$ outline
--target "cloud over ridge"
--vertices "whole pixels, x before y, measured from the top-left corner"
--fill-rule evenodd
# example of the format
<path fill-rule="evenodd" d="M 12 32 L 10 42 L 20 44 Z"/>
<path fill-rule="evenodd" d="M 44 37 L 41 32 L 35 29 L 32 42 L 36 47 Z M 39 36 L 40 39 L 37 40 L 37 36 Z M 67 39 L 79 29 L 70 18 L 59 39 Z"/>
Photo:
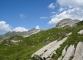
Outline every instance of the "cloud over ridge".
<path fill-rule="evenodd" d="M 82 15 L 83 17 L 83 7 L 82 9 L 83 5 L 83 0 L 71 0 L 73 1 L 67 0 L 57 0 L 57 5 L 58 3 L 60 7 L 57 13 L 53 15 L 52 16 L 51 20 L 47 23 L 50 24 L 55 24 L 61 20 L 62 19 L 66 18 L 77 19 L 82 20 L 83 19 Z"/>

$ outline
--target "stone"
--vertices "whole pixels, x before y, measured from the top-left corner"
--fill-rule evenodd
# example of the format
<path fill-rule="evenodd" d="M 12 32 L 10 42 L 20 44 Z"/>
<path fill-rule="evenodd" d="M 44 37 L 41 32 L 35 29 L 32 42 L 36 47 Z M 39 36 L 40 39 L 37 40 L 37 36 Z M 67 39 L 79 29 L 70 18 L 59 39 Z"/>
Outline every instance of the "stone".
<path fill-rule="evenodd" d="M 83 42 L 79 42 L 77 45 L 76 49 L 75 54 L 72 60 L 83 60 Z"/>
<path fill-rule="evenodd" d="M 59 41 L 56 43 L 48 50 L 42 55 L 42 59 L 43 57 L 47 58 L 50 57 L 48 58 L 52 57 L 54 51 L 55 51 L 59 48 L 62 43 L 66 41 L 68 37 L 63 38 L 61 41 Z"/>
<path fill-rule="evenodd" d="M 77 33 L 79 34 L 83 34 L 83 30 L 81 30 Z"/>
<path fill-rule="evenodd" d="M 61 60 L 70 60 L 70 58 L 74 55 L 74 51 L 75 51 L 74 45 L 70 45 L 68 48 L 66 53 L 63 59 Z"/>
<path fill-rule="evenodd" d="M 4 46 L 8 46 L 8 44 L 4 44 Z"/>

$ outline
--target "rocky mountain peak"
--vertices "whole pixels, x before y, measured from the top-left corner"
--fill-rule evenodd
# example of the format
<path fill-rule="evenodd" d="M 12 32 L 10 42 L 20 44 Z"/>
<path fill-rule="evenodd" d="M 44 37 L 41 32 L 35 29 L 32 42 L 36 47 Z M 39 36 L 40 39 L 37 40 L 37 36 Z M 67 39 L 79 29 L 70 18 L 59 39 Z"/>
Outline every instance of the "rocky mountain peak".
<path fill-rule="evenodd" d="M 76 26 L 74 25 L 80 21 L 81 20 L 75 20 L 77 19 L 73 20 L 69 18 L 64 18 L 66 19 L 63 19 L 59 22 L 57 23 L 56 27 L 60 27 L 58 28 L 62 27 L 67 26 L 67 25 L 71 27 Z"/>

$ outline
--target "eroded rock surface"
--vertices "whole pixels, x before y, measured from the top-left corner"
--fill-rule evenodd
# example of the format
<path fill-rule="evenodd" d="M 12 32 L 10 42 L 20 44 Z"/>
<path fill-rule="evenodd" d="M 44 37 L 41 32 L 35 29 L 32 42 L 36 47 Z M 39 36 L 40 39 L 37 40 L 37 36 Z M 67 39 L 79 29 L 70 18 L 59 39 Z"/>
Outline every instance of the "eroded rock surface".
<path fill-rule="evenodd" d="M 55 51 L 59 48 L 61 44 L 64 44 L 62 43 L 66 41 L 68 37 L 66 37 L 62 39 L 63 40 L 57 41 L 57 40 L 50 43 L 36 52 L 34 54 L 33 53 L 31 57 L 36 57 L 37 56 L 43 59 L 44 58 L 48 60 L 50 60 L 51 56 L 52 58 L 53 53 L 57 54 L 56 53 Z"/>
<path fill-rule="evenodd" d="M 83 42 L 79 42 L 76 48 L 75 55 L 74 54 L 73 60 L 83 60 Z"/>
<path fill-rule="evenodd" d="M 34 57 L 35 58 L 43 59 L 43 60 L 46 59 L 46 60 L 50 60 L 53 55 L 53 54 L 56 54 L 56 50 L 61 47 L 60 45 L 63 44 L 67 39 L 69 37 L 69 35 L 71 35 L 72 34 L 72 32 L 69 33 L 69 34 L 67 34 L 67 36 L 64 38 L 62 40 L 58 41 L 56 40 L 48 44 L 48 45 L 45 46 L 34 53 L 32 54 L 32 56 L 31 56 L 33 58 Z M 62 52 L 62 55 L 59 60 L 64 56 L 65 56 L 66 53 L 66 48 L 64 48 L 63 52 Z M 71 45 L 70 48 L 68 49 L 68 51 L 73 47 Z M 68 54 L 69 52 L 67 52 Z M 72 53 L 72 50 L 71 53 Z M 73 46 L 74 47 L 74 46 Z"/>
<path fill-rule="evenodd" d="M 61 44 L 67 40 L 67 37 L 64 38 L 60 41 L 59 41 L 56 43 L 48 50 L 42 55 L 42 59 L 43 57 L 47 58 L 52 57 L 52 56 L 54 52 L 55 51 L 59 48 Z"/>
<path fill-rule="evenodd" d="M 40 49 L 31 56 L 32 57 L 34 57 L 36 55 L 40 56 L 46 52 L 44 51 L 46 51 L 51 48 L 54 44 L 56 44 L 57 41 L 54 41 L 52 42 Z"/>
<path fill-rule="evenodd" d="M 61 60 L 70 60 L 71 57 L 73 57 L 75 48 L 74 49 L 74 45 L 70 45 L 68 48 L 66 53 L 63 59 Z"/>

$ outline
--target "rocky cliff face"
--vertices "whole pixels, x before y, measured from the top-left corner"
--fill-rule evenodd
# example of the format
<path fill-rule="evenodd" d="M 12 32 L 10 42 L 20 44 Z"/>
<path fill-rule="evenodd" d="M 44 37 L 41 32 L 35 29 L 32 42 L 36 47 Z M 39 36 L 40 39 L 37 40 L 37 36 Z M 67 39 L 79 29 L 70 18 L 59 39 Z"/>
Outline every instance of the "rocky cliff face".
<path fill-rule="evenodd" d="M 65 18 L 67 19 L 63 19 L 58 23 L 57 23 L 56 27 L 63 27 L 69 25 L 67 26 L 73 27 L 77 22 L 78 24 L 79 20 L 73 20 L 69 18 Z"/>

